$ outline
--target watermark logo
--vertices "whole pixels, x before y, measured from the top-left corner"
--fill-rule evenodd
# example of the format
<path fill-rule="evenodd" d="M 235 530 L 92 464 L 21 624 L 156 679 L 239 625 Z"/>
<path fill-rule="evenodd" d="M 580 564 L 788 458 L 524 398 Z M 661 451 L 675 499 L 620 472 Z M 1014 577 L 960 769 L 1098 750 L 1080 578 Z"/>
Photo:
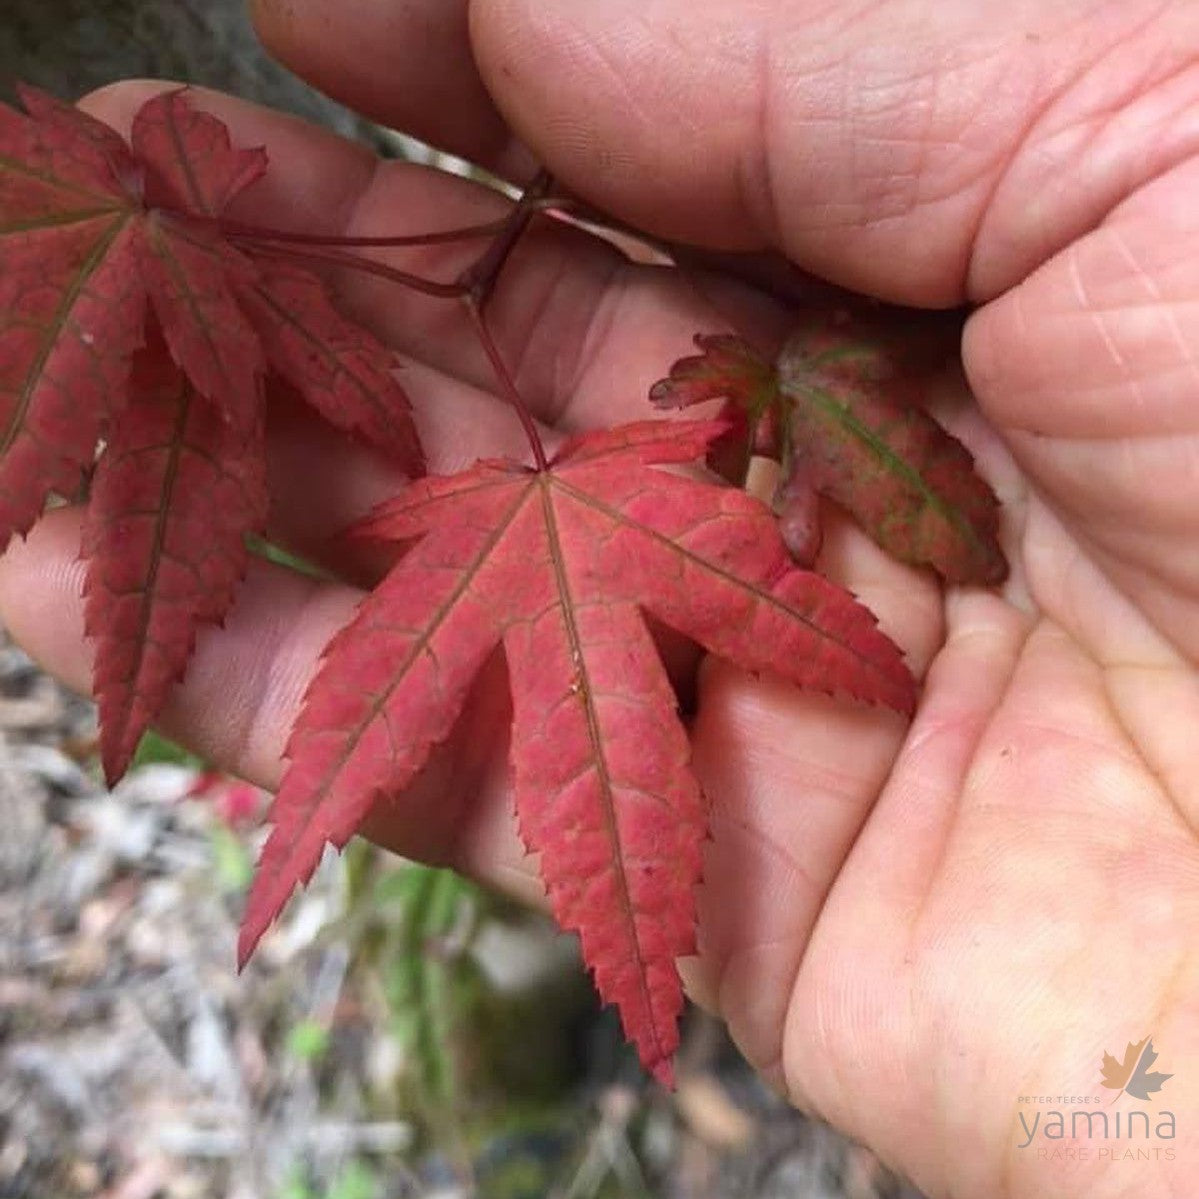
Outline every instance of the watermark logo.
<path fill-rule="evenodd" d="M 1177 1136 L 1175 1114 L 1153 1103 L 1173 1074 L 1155 1069 L 1158 1058 L 1150 1035 L 1135 1043 L 1128 1043 L 1121 1060 L 1104 1050 L 1095 1093 L 1030 1094 L 1018 1096 L 1016 1148 L 1047 1161 L 1169 1161 L 1175 1158 L 1174 1142 Z M 1115 1106 L 1123 1095 L 1140 1102 Z M 1100 1088 L 1117 1093 L 1110 1098 L 1100 1093 Z"/>
<path fill-rule="evenodd" d="M 1138 1043 L 1128 1043 L 1122 1062 L 1105 1051 L 1103 1056 L 1100 1086 L 1118 1091 L 1116 1098 L 1121 1094 L 1127 1094 L 1143 1100 L 1149 1100 L 1150 1096 L 1161 1090 L 1164 1083 L 1175 1075 L 1151 1070 L 1158 1056 L 1153 1047 L 1151 1037 L 1146 1037 Z"/>

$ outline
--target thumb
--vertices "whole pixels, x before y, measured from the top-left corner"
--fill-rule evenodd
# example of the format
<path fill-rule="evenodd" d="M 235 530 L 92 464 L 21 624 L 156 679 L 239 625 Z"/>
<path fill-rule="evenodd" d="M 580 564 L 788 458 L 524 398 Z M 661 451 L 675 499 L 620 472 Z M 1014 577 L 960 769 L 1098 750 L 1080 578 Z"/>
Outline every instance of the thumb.
<path fill-rule="evenodd" d="M 802 266 L 845 286 L 911 305 L 946 305 L 990 299 L 1096 223 L 1119 199 L 1196 148 L 1199 118 L 1179 121 L 1179 112 L 1196 112 L 1193 63 L 1199 46 L 1199 7 L 1146 0 L 979 3 L 974 0 L 881 0 L 834 3 L 805 0 L 488 0 L 471 5 L 471 38 L 484 81 L 511 126 L 563 183 L 595 204 L 658 235 L 724 249 L 779 249 Z"/>

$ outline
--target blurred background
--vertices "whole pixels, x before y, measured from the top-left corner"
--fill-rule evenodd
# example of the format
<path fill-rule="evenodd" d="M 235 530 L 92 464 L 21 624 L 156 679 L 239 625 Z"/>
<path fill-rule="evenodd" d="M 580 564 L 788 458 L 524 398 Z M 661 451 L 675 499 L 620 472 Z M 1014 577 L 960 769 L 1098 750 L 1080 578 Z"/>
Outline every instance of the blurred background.
<path fill-rule="evenodd" d="M 687 1015 L 674 1095 L 648 1083 L 622 1040 L 614 1014 L 598 1009 L 573 943 L 545 920 L 451 874 L 404 862 L 358 842 L 324 865 L 240 978 L 233 967 L 236 930 L 268 798 L 150 735 L 130 776 L 110 795 L 99 780 L 94 709 L 47 678 L 0 630 L 0 1119 L 0 1199 L 474 1199 L 921 1199 L 863 1149 L 794 1111 L 760 1086 L 716 1022 L 695 1011 Z M 150 75 L 222 88 L 315 120 L 387 152 L 439 163 L 427 148 L 369 124 L 311 90 L 261 53 L 240 0 L 4 0 L 0 14 L 0 100 L 20 78 L 69 99 L 119 78 Z"/>

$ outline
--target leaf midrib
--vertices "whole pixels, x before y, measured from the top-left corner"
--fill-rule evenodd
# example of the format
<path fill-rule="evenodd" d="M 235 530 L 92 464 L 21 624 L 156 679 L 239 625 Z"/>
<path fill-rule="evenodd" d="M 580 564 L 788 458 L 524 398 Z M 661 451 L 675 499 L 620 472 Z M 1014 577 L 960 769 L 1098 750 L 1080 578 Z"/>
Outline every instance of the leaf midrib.
<path fill-rule="evenodd" d="M 180 377 L 177 407 L 160 494 L 161 501 L 157 509 L 153 541 L 150 552 L 150 560 L 139 605 L 136 636 L 137 664 L 130 673 L 129 684 L 136 695 L 136 682 L 146 658 L 145 650 L 149 644 L 147 636 L 153 609 L 157 581 L 170 520 L 173 500 L 183 454 L 187 448 L 185 441 L 186 427 L 195 398 L 189 386 Z M 131 704 L 125 707 L 126 720 L 122 724 L 122 730 L 126 729 L 133 710 Z"/>
<path fill-rule="evenodd" d="M 131 208 L 130 197 L 96 190 L 90 186 L 73 182 L 49 171 L 32 167 L 25 161 L 0 154 L 0 171 L 6 170 L 40 182 L 58 191 L 103 201 L 106 208 Z"/>
<path fill-rule="evenodd" d="M 45 217 L 33 218 L 27 221 L 0 225 L 0 237 L 16 236 L 48 230 L 63 228 L 84 223 L 95 218 L 116 214 L 134 215 L 135 210 L 121 205 L 105 205 L 89 209 L 82 209 L 70 212 L 49 214 Z"/>
<path fill-rule="evenodd" d="M 789 397 L 796 398 L 793 393 L 798 392 L 835 423 L 845 428 L 869 449 L 889 473 L 899 477 L 921 496 L 926 504 L 936 512 L 980 552 L 986 554 L 986 546 L 977 536 L 971 523 L 957 507 L 928 486 L 922 475 L 891 449 L 884 440 L 858 419 L 852 408 L 838 400 L 827 390 L 809 381 L 797 380 L 780 389 Z"/>
<path fill-rule="evenodd" d="M 635 912 L 616 819 L 614 789 L 606 758 L 598 713 L 595 707 L 584 647 L 576 619 L 565 552 L 557 526 L 552 495 L 554 481 L 560 482 L 552 472 L 544 471 L 537 474 L 548 546 L 572 661 L 579 680 L 578 698 L 583 707 L 594 766 L 603 797 L 602 811 L 622 908 L 635 960 L 638 985 L 659 1058 L 665 1057 L 646 976 L 647 968 L 642 953 Z"/>
<path fill-rule="evenodd" d="M 174 118 L 174 106 L 168 109 L 169 115 L 165 122 L 169 137 L 175 152 L 176 162 L 181 171 L 193 205 L 207 215 L 214 216 L 200 187 L 183 135 Z"/>
<path fill-rule="evenodd" d="M 132 212 L 113 222 L 109 230 L 97 242 L 92 252 L 75 274 L 69 286 L 64 290 L 59 303 L 46 329 L 48 335 L 42 341 L 39 351 L 26 374 L 16 406 L 0 441 L 0 459 L 12 448 L 24 427 L 33 398 L 41 380 L 46 364 L 63 334 L 69 316 L 87 283 L 95 274 L 106 260 L 113 243 L 129 222 Z"/>

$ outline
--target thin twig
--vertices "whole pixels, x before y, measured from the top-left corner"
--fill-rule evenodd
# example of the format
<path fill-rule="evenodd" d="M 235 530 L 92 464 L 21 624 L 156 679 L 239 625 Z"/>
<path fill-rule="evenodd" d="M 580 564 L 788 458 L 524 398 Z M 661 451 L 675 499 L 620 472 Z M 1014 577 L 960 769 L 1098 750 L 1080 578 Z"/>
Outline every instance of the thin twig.
<path fill-rule="evenodd" d="M 495 283 L 513 249 L 551 191 L 554 182 L 552 176 L 543 168 L 521 195 L 505 222 L 505 227 L 478 259 L 459 276 L 459 282 L 481 313 L 485 308 L 494 289 Z"/>
<path fill-rule="evenodd" d="M 307 245 L 337 247 L 396 247 L 434 245 L 494 236 L 505 228 L 510 217 L 506 216 L 489 221 L 443 230 L 418 234 L 368 237 L 354 237 L 281 231 L 256 225 L 222 219 L 219 223 L 222 234 L 233 238 L 276 243 L 290 243 Z"/>
<path fill-rule="evenodd" d="M 457 298 L 466 294 L 466 288 L 459 282 L 444 282 L 433 280 L 352 254 L 340 253 L 334 250 L 293 250 L 281 245 L 255 243 L 252 248 L 255 254 L 283 258 L 310 264 L 317 262 L 346 267 L 373 274 L 434 297 L 441 298 Z"/>

